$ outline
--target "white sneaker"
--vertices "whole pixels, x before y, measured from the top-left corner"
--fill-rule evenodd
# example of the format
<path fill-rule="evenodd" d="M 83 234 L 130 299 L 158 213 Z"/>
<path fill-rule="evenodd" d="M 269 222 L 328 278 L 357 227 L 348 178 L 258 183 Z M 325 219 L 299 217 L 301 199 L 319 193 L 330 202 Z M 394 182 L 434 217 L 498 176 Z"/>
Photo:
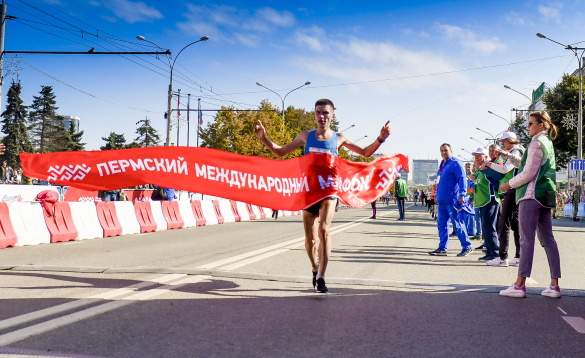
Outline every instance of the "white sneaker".
<path fill-rule="evenodd" d="M 501 290 L 499 294 L 502 296 L 512 297 L 517 298 L 522 298 L 526 297 L 526 290 L 525 286 L 517 287 L 515 283 L 511 285 L 511 286 L 504 290 Z"/>
<path fill-rule="evenodd" d="M 508 259 L 501 260 L 498 256 L 497 258 L 493 259 L 494 260 L 487 261 L 487 265 L 492 266 L 507 267 L 509 266 Z"/>
<path fill-rule="evenodd" d="M 514 258 L 509 261 L 509 266 L 511 266 L 518 267 L 519 265 L 519 258 Z"/>
<path fill-rule="evenodd" d="M 561 293 L 560 288 L 559 286 L 550 286 L 541 292 L 541 295 L 554 298 L 559 298 L 561 297 Z"/>

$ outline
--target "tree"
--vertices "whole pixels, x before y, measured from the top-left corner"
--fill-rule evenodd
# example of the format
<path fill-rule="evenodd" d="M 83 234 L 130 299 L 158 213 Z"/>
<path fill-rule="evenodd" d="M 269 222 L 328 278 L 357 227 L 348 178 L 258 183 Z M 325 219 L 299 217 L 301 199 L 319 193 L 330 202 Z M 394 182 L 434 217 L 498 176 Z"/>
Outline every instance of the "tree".
<path fill-rule="evenodd" d="M 29 113 L 30 131 L 31 139 L 33 146 L 41 153 L 46 153 L 60 151 L 67 135 L 64 125 L 64 117 L 57 115 L 56 97 L 51 86 L 41 86 L 40 96 L 33 96 L 33 104 L 29 107 L 33 110 Z"/>
<path fill-rule="evenodd" d="M 102 140 L 106 141 L 106 145 L 100 147 L 100 150 L 122 149 L 126 148 L 126 140 L 124 134 L 118 134 L 114 132 L 110 132 L 110 135 L 107 137 L 102 137 Z"/>
<path fill-rule="evenodd" d="M 553 122 L 557 127 L 558 131 L 558 135 L 554 142 L 557 169 L 562 168 L 566 168 L 572 158 L 576 157 L 578 148 L 577 129 L 577 122 L 569 120 L 572 114 L 576 113 L 578 108 L 579 81 L 577 76 L 565 74 L 559 83 L 558 82 L 552 90 L 546 92 L 543 97 L 544 102 Z"/>
<path fill-rule="evenodd" d="M 309 112 L 289 106 L 286 110 L 284 123 L 275 106 L 266 100 L 262 100 L 257 112 L 238 111 L 232 107 L 224 107 L 216 115 L 213 123 L 206 128 L 200 129 L 200 137 L 202 141 L 202 146 L 240 154 L 274 158 L 274 156 L 256 137 L 253 130 L 258 120 L 262 122 L 269 138 L 277 143 L 283 144 L 292 141 L 297 134 L 304 130 L 315 128 L 314 112 Z M 292 158 L 304 155 L 304 148 L 300 148 L 283 158 Z M 332 129 L 336 130 L 338 125 L 337 120 L 333 120 Z"/>
<path fill-rule="evenodd" d="M 19 152 L 24 152 L 33 153 L 33 148 L 27 130 L 27 110 L 22 101 L 21 96 L 22 87 L 20 83 L 13 81 L 9 90 L 8 90 L 6 110 L 1 114 L 3 118 L 2 123 L 2 131 L 7 134 L 2 141 L 6 148 L 3 158 L 7 161 L 7 165 L 15 169 L 20 168 Z"/>
<path fill-rule="evenodd" d="M 160 137 L 155 128 L 151 127 L 150 120 L 147 116 L 144 120 L 141 120 L 136 123 L 136 125 L 142 124 L 137 128 L 136 132 L 139 136 L 134 140 L 138 147 L 148 147 L 157 146 L 160 142 Z"/>

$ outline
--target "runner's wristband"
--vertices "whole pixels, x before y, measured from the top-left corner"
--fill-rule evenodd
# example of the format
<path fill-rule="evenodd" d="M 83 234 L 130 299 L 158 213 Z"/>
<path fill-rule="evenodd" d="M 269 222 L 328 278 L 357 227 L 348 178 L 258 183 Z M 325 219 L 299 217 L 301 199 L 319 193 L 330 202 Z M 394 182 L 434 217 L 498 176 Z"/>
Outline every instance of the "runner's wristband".
<path fill-rule="evenodd" d="M 377 140 L 379 143 L 383 143 L 386 141 L 379 138 L 381 137 L 378 137 Z"/>

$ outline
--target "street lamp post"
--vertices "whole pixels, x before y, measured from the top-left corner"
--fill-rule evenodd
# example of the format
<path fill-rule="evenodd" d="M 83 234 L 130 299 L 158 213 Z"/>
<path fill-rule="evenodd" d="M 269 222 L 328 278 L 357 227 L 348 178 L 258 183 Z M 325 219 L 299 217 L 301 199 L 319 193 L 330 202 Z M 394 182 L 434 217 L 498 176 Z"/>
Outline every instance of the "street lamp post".
<path fill-rule="evenodd" d="M 574 47 L 571 45 L 566 45 L 549 38 L 545 34 L 537 33 L 536 36 L 540 38 L 543 38 L 560 45 L 566 49 L 572 51 L 577 58 L 578 62 L 579 70 L 579 88 L 578 111 L 578 126 L 577 131 L 578 141 L 578 145 L 577 160 L 583 160 L 582 142 L 583 136 L 582 132 L 583 128 L 583 61 L 583 55 L 585 52 L 585 48 L 581 47 Z M 582 186 L 582 174 L 581 170 L 578 170 L 578 185 Z M 578 51 L 582 51 L 579 56 Z"/>
<path fill-rule="evenodd" d="M 339 133 L 341 133 L 354 127 L 355 127 L 355 124 L 352 124 L 352 125 L 347 128 L 346 128 Z"/>
<path fill-rule="evenodd" d="M 176 61 L 180 54 L 188 47 L 196 43 L 209 40 L 209 36 L 204 36 L 197 40 L 192 42 L 184 46 L 178 53 L 172 61 L 171 60 L 170 54 L 167 54 L 167 59 L 169 63 L 170 71 L 170 77 L 168 90 L 167 103 L 167 109 L 166 116 L 167 122 L 166 141 L 165 145 L 168 146 L 170 145 L 171 131 L 172 106 L 173 88 L 173 72 Z M 137 40 L 148 42 L 156 46 L 162 50 L 160 46 L 153 42 L 148 40 L 143 36 L 137 36 Z"/>
<path fill-rule="evenodd" d="M 354 141 L 356 142 L 360 140 L 369 137 L 366 135 L 362 137 Z"/>
<path fill-rule="evenodd" d="M 485 148 L 485 146 L 482 142 L 477 139 L 470 136 L 469 138 L 477 142 L 484 148 Z"/>
<path fill-rule="evenodd" d="M 283 97 L 280 94 L 273 90 L 265 86 L 261 83 L 260 82 L 256 82 L 256 86 L 257 85 L 266 89 L 274 93 L 281 99 L 282 105 L 282 122 L 284 125 L 285 117 L 285 110 L 284 105 L 286 97 L 291 93 L 305 86 L 307 86 L 311 84 L 311 82 L 307 80 L 304 84 L 290 91 Z"/>
<path fill-rule="evenodd" d="M 499 115 L 496 114 L 490 110 L 488 110 L 488 113 L 500 118 L 504 120 L 505 120 L 508 125 L 508 129 L 512 128 L 511 127 L 511 121 L 509 121 L 503 117 Z"/>
<path fill-rule="evenodd" d="M 461 148 L 463 151 L 468 153 L 472 155 L 473 155 L 473 153 L 463 148 Z"/>

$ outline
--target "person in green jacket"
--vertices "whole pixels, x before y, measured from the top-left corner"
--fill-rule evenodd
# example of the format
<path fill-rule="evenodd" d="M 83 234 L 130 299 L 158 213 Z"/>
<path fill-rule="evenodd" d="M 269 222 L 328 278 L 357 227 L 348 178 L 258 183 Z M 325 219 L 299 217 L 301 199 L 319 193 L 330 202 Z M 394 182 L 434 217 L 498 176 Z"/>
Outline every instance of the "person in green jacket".
<path fill-rule="evenodd" d="M 551 139 L 555 139 L 557 135 L 557 129 L 546 111 L 537 111 L 531 113 L 529 118 L 528 129 L 532 139 L 522 158 L 517 176 L 501 186 L 502 191 L 506 192 L 512 188 L 516 188 L 516 199 L 519 209 L 520 243 L 521 249 L 518 275 L 515 282 L 505 290 L 500 291 L 500 295 L 511 297 L 526 297 L 526 290 L 525 286 L 526 278 L 531 275 L 536 235 L 537 230 L 540 243 L 544 247 L 549 265 L 551 278 L 550 285 L 540 293 L 548 297 L 557 298 L 561 297 L 561 291 L 558 284 L 561 275 L 559 250 L 553 234 L 551 211 L 556 205 L 556 173 L 554 149 Z M 550 139 L 548 134 L 550 130 Z"/>
<path fill-rule="evenodd" d="M 395 182 L 395 193 L 396 195 L 399 214 L 399 221 L 405 221 L 405 200 L 408 195 L 408 191 L 407 182 L 403 179 L 401 177 L 400 173 L 397 173 L 397 178 Z"/>

